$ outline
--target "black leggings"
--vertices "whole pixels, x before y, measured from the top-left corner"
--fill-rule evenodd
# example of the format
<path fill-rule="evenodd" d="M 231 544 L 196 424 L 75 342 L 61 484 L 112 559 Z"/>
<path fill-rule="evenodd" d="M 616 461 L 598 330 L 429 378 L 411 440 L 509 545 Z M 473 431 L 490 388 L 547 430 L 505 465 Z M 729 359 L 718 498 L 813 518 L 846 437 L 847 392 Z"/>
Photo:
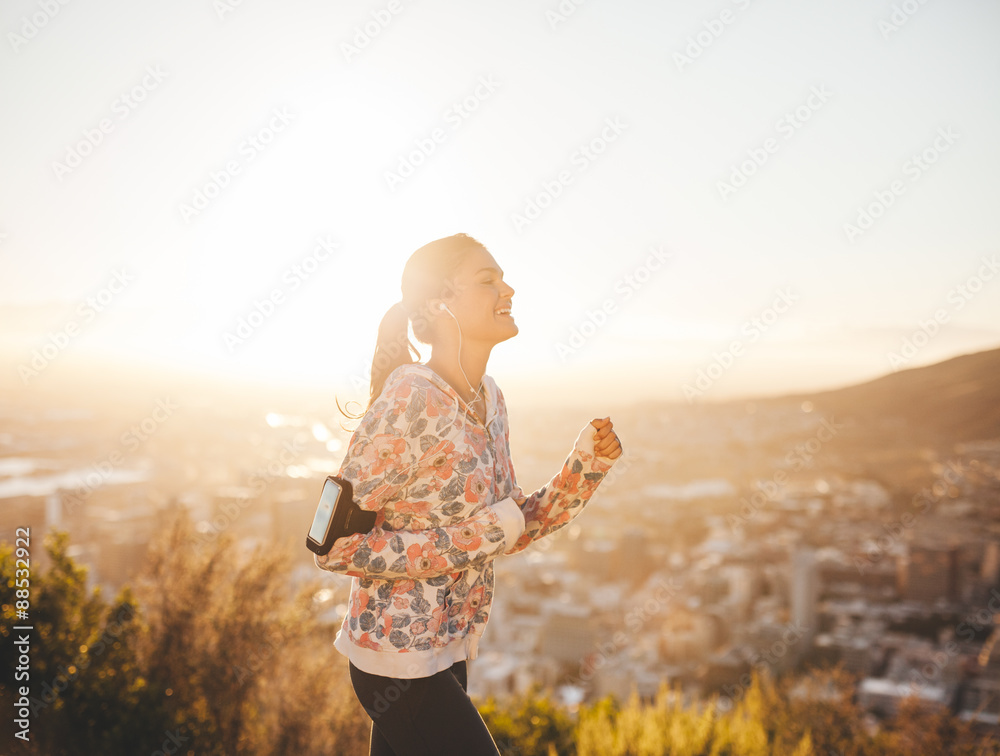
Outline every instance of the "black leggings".
<path fill-rule="evenodd" d="M 410 679 L 390 678 L 367 673 L 349 663 L 351 680 L 358 699 L 372 720 L 369 756 L 438 756 L 452 754 L 467 756 L 499 756 L 499 751 L 478 711 L 467 694 L 467 662 L 463 660 L 429 677 Z"/>

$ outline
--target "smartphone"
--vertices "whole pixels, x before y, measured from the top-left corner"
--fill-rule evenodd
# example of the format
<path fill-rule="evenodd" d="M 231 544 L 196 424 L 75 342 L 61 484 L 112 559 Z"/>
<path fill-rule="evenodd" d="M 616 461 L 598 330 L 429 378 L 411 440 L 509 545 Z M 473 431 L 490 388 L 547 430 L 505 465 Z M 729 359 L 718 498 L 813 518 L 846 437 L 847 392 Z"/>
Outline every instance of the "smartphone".
<path fill-rule="evenodd" d="M 376 512 L 361 509 L 353 499 L 353 492 L 350 481 L 336 476 L 328 476 L 325 481 L 313 521 L 306 538 L 306 548 L 318 554 L 327 554 L 337 539 L 357 533 L 366 533 L 374 527 Z"/>

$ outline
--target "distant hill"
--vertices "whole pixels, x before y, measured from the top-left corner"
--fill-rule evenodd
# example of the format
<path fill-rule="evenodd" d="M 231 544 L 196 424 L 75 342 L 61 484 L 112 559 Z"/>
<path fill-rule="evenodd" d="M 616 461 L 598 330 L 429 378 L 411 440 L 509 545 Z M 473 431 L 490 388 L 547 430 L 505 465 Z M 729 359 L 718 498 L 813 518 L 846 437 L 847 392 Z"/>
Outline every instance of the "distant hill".
<path fill-rule="evenodd" d="M 818 411 L 853 417 L 861 427 L 871 428 L 895 425 L 913 433 L 915 437 L 932 438 L 949 443 L 1000 438 L 1000 348 L 959 356 L 932 365 L 901 370 L 861 384 L 817 393 L 779 397 L 774 402 L 812 401 Z"/>

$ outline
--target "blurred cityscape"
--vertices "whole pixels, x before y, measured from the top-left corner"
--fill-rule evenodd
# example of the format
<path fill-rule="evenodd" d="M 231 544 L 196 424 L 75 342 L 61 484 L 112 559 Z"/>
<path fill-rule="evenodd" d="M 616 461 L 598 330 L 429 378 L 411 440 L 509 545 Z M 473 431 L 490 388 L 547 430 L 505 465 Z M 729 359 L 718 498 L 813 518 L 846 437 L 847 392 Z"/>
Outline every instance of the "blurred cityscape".
<path fill-rule="evenodd" d="M 610 412 L 626 452 L 581 515 L 557 534 L 520 554 L 497 559 L 494 605 L 478 659 L 470 664 L 470 694 L 507 697 L 540 682 L 568 707 L 609 694 L 652 697 L 662 682 L 680 682 L 687 697 L 719 694 L 722 707 L 732 706 L 748 686 L 753 669 L 775 675 L 838 663 L 857 677 L 856 693 L 873 729 L 908 696 L 951 710 L 980 729 L 1000 730 L 1000 453 L 1000 349 L 896 373 L 853 387 L 817 394 L 715 404 L 636 406 Z M 206 543 L 228 532 L 247 544 L 286 544 L 295 562 L 295 581 L 322 585 L 316 595 L 334 636 L 346 609 L 351 578 L 319 571 L 302 543 L 324 477 L 337 471 L 353 424 L 338 413 L 333 397 L 205 385 L 192 380 L 156 395 L 105 384 L 9 390 L 0 400 L 0 538 L 10 541 L 15 528 L 30 527 L 36 544 L 51 527 L 70 531 L 73 557 L 89 567 L 89 580 L 112 596 L 141 570 L 148 545 L 176 508 L 186 509 Z M 578 410 L 521 410 L 508 396 L 512 449 L 519 483 L 526 492 L 537 490 L 557 473 L 583 423 L 607 413 L 603 400 Z M 46 568 L 40 547 L 33 549 L 34 570 Z"/>

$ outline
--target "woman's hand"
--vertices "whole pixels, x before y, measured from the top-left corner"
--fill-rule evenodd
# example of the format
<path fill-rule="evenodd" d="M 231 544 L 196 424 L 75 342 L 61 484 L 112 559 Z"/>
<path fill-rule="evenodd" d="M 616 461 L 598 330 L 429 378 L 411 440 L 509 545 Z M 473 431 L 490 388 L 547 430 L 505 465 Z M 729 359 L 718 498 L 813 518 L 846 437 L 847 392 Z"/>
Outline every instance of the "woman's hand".
<path fill-rule="evenodd" d="M 621 456 L 623 451 L 619 439 L 614 431 L 610 416 L 602 419 L 595 419 L 590 422 L 596 429 L 594 433 L 595 445 L 595 456 L 616 459 Z M 519 508 L 523 508 L 528 497 L 513 497 Z"/>
<path fill-rule="evenodd" d="M 590 422 L 597 428 L 594 435 L 595 443 L 595 455 L 598 457 L 606 457 L 610 459 L 617 459 L 622 453 L 622 448 L 619 439 L 613 429 L 613 425 L 609 417 L 602 419 L 595 419 Z"/>

